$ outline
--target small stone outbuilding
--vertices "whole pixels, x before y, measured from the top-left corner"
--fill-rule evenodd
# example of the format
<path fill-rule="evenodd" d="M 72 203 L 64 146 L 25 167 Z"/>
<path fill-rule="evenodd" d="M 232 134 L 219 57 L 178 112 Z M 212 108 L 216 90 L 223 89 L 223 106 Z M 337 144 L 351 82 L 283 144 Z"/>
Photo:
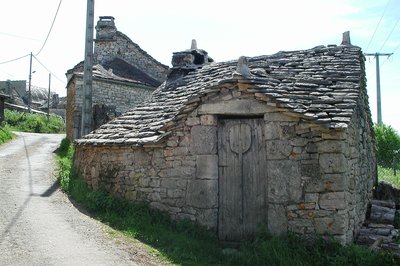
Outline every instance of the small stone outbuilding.
<path fill-rule="evenodd" d="M 364 57 L 360 48 L 350 44 L 347 32 L 341 45 L 318 46 L 308 50 L 281 52 L 272 55 L 249 58 L 242 57 L 237 61 L 212 63 L 206 52 L 192 45 L 192 49 L 174 54 L 171 72 L 167 81 L 157 89 L 149 100 L 108 123 L 76 142 L 75 166 L 91 188 L 104 188 L 112 194 L 134 201 L 143 201 L 158 209 L 166 211 L 175 219 L 189 219 L 216 231 L 221 240 L 236 241 L 251 237 L 263 227 L 276 234 L 290 231 L 308 235 L 314 234 L 331 235 L 344 244 L 353 240 L 364 220 L 376 175 L 376 166 L 371 119 L 365 81 Z"/>
<path fill-rule="evenodd" d="M 99 19 L 96 28 L 96 36 L 94 50 L 93 85 L 93 96 L 92 100 L 93 106 L 93 128 L 96 128 L 147 99 L 156 88 L 166 79 L 169 68 L 156 60 L 143 50 L 127 36 L 117 30 L 113 17 L 109 16 L 104 16 Z M 67 81 L 66 131 L 68 139 L 73 140 L 81 136 L 81 119 L 83 96 L 82 97 L 83 83 L 83 62 L 81 62 L 73 68 L 67 71 Z"/>

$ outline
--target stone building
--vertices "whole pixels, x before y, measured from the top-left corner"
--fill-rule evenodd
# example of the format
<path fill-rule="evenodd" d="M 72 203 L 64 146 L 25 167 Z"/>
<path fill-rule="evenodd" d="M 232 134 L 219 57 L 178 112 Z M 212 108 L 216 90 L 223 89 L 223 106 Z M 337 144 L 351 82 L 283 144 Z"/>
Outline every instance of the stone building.
<path fill-rule="evenodd" d="M 93 126 L 95 128 L 128 110 L 149 97 L 152 92 L 166 79 L 169 68 L 156 60 L 143 50 L 127 36 L 117 30 L 113 17 L 100 17 L 96 27 L 96 36 L 94 50 L 93 87 Z M 81 62 L 67 72 L 67 92 L 66 125 L 67 137 L 72 140 L 80 137 L 83 78 L 83 62 Z"/>
<path fill-rule="evenodd" d="M 173 54 L 173 67 L 167 81 L 157 89 L 149 100 L 108 123 L 76 142 L 75 167 L 92 189 L 103 188 L 115 195 L 135 201 L 144 201 L 154 208 L 166 211 L 175 219 L 190 219 L 215 231 L 221 240 L 235 241 L 251 237 L 263 227 L 276 234 L 289 231 L 305 234 L 328 234 L 343 243 L 352 241 L 364 220 L 376 175 L 376 166 L 371 119 L 366 89 L 364 59 L 361 49 L 350 44 L 349 36 L 346 32 L 341 45 L 318 46 L 308 50 L 281 52 L 272 55 L 249 58 L 242 57 L 237 61 L 211 63 L 205 51 L 196 48 Z"/>
<path fill-rule="evenodd" d="M 4 108 L 5 104 L 5 100 L 9 99 L 10 97 L 11 96 L 1 93 L 0 94 L 0 126 L 1 128 L 2 123 L 5 119 L 4 113 L 5 107 Z"/>

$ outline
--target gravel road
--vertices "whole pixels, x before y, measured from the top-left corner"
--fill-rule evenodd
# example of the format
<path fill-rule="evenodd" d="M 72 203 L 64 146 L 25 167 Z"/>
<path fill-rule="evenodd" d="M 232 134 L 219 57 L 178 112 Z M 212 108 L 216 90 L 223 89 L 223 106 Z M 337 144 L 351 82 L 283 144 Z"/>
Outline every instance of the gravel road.
<path fill-rule="evenodd" d="M 46 134 L 18 133 L 18 137 L 14 140 L 0 146 L 0 265 L 137 265 L 133 260 L 132 252 L 119 245 L 105 232 L 104 225 L 80 212 L 58 188 L 54 172 L 55 167 L 54 153 L 64 135 Z"/>

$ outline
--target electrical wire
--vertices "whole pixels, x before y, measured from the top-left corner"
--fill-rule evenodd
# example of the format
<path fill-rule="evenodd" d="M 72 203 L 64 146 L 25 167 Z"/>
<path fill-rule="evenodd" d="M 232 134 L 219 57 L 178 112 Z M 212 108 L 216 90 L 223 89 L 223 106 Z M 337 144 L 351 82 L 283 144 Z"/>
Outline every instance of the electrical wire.
<path fill-rule="evenodd" d="M 30 40 L 36 41 L 40 41 L 40 40 L 33 38 L 22 36 L 14 34 L 4 32 L 0 32 L 0 35 L 3 35 L 15 38 Z"/>
<path fill-rule="evenodd" d="M 13 59 L 1 62 L 0 61 L 0 65 L 3 64 L 9 63 L 19 60 L 28 56 L 30 56 L 30 54 L 25 55 L 14 59 Z"/>
<path fill-rule="evenodd" d="M 34 54 L 33 57 L 43 68 L 44 68 L 58 80 L 65 85 L 66 85 L 66 84 L 65 80 L 63 80 L 58 77 L 48 68 L 41 62 L 40 61 Z"/>
<path fill-rule="evenodd" d="M 385 8 L 383 13 L 378 23 L 370 40 L 367 46 L 366 52 L 367 50 L 368 52 L 368 49 L 376 33 L 377 29 L 378 29 L 381 22 L 385 14 L 390 2 L 392 1 L 390 0 L 388 0 L 388 1 Z"/>
<path fill-rule="evenodd" d="M 46 38 L 41 48 L 38 53 L 34 54 L 37 56 L 41 53 L 46 44 L 51 32 L 58 14 L 62 1 L 63 0 L 60 0 L 58 7 L 53 20 L 50 28 Z"/>
<path fill-rule="evenodd" d="M 396 54 L 395 53 L 400 47 L 400 42 L 399 45 L 393 50 L 392 54 Z M 388 56 L 384 62 L 383 62 L 381 66 L 382 66 L 389 60 L 390 56 L 389 57 Z"/>
<path fill-rule="evenodd" d="M 394 25 L 394 26 L 385 40 L 382 46 L 379 51 L 380 52 L 381 52 L 385 45 L 387 41 L 388 41 L 396 27 L 397 27 L 398 23 L 400 20 L 400 15 L 399 17 Z"/>

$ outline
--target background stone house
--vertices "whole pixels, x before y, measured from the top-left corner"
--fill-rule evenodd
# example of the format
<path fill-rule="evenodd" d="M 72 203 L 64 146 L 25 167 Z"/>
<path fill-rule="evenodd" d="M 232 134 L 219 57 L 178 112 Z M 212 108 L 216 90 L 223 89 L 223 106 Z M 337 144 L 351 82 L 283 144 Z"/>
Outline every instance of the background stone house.
<path fill-rule="evenodd" d="M 4 106 L 5 100 L 9 99 L 10 96 L 2 93 L 0 91 L 0 128 L 2 125 L 2 123 L 5 119 L 4 112 L 5 108 Z"/>
<path fill-rule="evenodd" d="M 152 92 L 166 79 L 169 68 L 156 60 L 143 50 L 127 36 L 117 30 L 113 17 L 100 17 L 96 27 L 96 36 L 94 50 L 93 91 L 93 124 L 94 128 L 108 121 L 114 117 L 123 113 L 149 97 Z M 67 95 L 66 118 L 66 128 L 67 138 L 72 140 L 80 137 L 83 77 L 83 62 L 81 62 L 73 68 L 67 71 Z"/>
<path fill-rule="evenodd" d="M 211 64 L 207 53 L 195 48 L 174 54 L 171 73 L 168 80 L 155 91 L 150 99 L 108 123 L 76 142 L 75 167 L 91 188 L 104 188 L 115 195 L 135 201 L 145 201 L 155 208 L 167 211 L 175 219 L 190 219 L 208 227 L 216 232 L 221 240 L 235 241 L 251 237 L 263 227 L 276 234 L 289 231 L 305 234 L 330 234 L 343 243 L 353 240 L 364 220 L 376 175 L 376 169 L 371 118 L 368 103 L 365 80 L 364 57 L 360 48 L 350 44 L 349 37 L 346 33 L 341 45 L 318 46 L 308 50 L 281 52 L 271 55 Z"/>

